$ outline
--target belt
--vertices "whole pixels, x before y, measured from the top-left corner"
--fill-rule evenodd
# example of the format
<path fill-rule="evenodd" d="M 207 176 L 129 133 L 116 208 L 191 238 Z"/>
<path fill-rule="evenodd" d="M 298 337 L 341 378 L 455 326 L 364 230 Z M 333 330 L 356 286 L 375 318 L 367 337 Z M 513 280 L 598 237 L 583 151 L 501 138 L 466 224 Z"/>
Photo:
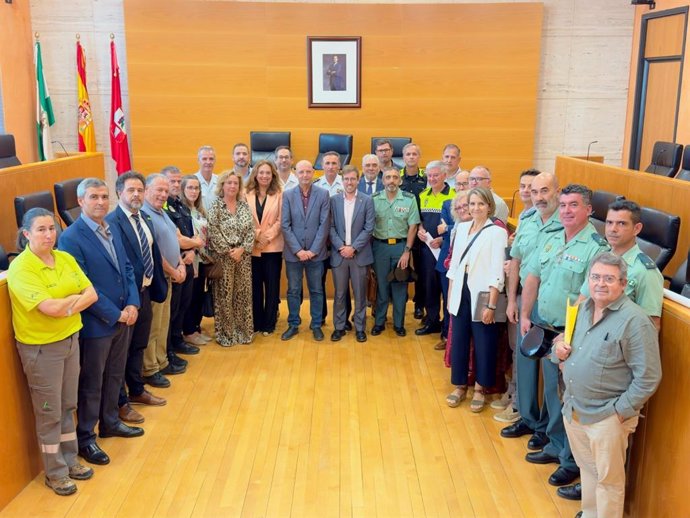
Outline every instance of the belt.
<path fill-rule="evenodd" d="M 393 245 L 401 242 L 406 241 L 406 238 L 393 238 L 385 239 L 373 238 L 377 241 L 389 244 L 389 245 Z"/>

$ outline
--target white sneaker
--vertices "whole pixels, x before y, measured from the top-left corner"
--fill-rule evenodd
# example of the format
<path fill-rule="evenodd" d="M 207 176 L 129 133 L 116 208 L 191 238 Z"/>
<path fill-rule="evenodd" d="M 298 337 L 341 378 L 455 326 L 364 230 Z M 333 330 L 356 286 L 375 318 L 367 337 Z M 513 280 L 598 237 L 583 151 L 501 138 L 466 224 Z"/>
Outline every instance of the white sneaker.
<path fill-rule="evenodd" d="M 195 333 L 195 334 L 183 336 L 183 339 L 186 343 L 198 346 L 202 346 L 207 344 L 208 342 L 204 340 L 200 337 L 198 333 Z"/>
<path fill-rule="evenodd" d="M 507 408 L 512 402 L 512 398 L 507 392 L 502 395 L 500 399 L 495 400 L 490 404 L 491 408 L 499 410 L 503 410 Z"/>
<path fill-rule="evenodd" d="M 513 409 L 510 405 L 504 410 L 494 415 L 493 418 L 497 421 L 504 423 L 514 423 L 520 419 L 520 415 L 518 411 Z"/>
<path fill-rule="evenodd" d="M 208 343 L 209 342 L 213 341 L 213 338 L 203 333 L 197 333 L 200 338 Z"/>

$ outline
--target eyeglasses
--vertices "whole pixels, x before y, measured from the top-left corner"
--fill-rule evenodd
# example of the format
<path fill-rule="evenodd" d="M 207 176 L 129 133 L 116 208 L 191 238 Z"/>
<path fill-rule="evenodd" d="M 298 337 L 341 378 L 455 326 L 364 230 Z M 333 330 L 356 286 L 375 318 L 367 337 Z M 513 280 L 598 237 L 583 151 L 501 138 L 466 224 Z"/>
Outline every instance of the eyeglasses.
<path fill-rule="evenodd" d="M 390 148 L 382 148 L 380 149 L 376 149 L 376 153 L 391 153 L 392 151 L 392 149 Z"/>
<path fill-rule="evenodd" d="M 470 182 L 456 182 L 456 185 L 461 189 L 459 190 L 463 190 L 468 187 L 469 183 Z"/>
<path fill-rule="evenodd" d="M 621 279 L 613 275 L 602 275 L 593 273 L 589 275 L 589 279 L 593 282 L 597 283 L 602 281 L 608 285 L 612 285 Z"/>
<path fill-rule="evenodd" d="M 456 211 L 464 210 L 468 210 L 469 206 L 469 204 L 465 203 L 467 204 L 463 204 L 457 205 L 454 207 Z"/>
<path fill-rule="evenodd" d="M 487 177 L 469 177 L 469 183 L 478 183 L 482 181 L 489 180 L 489 178 Z"/>

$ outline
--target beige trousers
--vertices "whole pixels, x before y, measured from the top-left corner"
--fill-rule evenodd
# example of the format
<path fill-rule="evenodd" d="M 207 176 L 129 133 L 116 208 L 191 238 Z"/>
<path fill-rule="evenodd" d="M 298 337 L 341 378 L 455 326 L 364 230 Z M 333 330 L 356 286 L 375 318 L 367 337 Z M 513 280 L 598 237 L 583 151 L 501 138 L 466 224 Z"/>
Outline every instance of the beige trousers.
<path fill-rule="evenodd" d="M 143 363 L 143 376 L 151 376 L 168 366 L 167 347 L 167 343 L 168 331 L 170 323 L 170 308 L 172 289 L 171 278 L 166 277 L 168 284 L 168 290 L 166 298 L 163 303 L 152 302 L 152 317 L 151 328 L 148 345 L 144 352 Z"/>
<path fill-rule="evenodd" d="M 570 422 L 564 418 L 565 428 L 575 460 L 581 471 L 582 497 L 582 518 L 622 518 L 624 511 L 625 487 L 625 461 L 629 435 L 634 432 L 638 422 L 638 415 L 621 423 L 615 414 L 599 422 L 592 424 L 582 424 L 574 419 Z"/>

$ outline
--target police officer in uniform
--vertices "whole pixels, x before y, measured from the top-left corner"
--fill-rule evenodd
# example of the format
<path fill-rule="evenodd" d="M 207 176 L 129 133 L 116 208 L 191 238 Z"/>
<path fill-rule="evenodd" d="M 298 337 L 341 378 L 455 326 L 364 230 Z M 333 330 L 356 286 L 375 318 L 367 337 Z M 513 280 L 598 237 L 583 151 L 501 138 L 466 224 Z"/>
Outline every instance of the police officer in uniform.
<path fill-rule="evenodd" d="M 388 274 L 396 268 L 408 268 L 410 253 L 420 219 L 417 204 L 414 195 L 400 190 L 401 177 L 397 169 L 388 166 L 383 172 L 384 191 L 377 192 L 373 197 L 376 220 L 373 235 L 374 268 L 378 283 L 375 324 L 371 332 L 372 336 L 380 335 L 384 329 L 389 297 L 393 302 L 393 314 L 394 330 L 398 336 L 405 336 L 404 319 L 405 306 L 407 299 L 407 284 L 403 282 L 388 282 Z"/>
<path fill-rule="evenodd" d="M 558 329 L 564 328 L 567 300 L 573 304 L 583 297 L 587 280 L 588 266 L 594 256 L 609 249 L 605 239 L 597 233 L 595 228 L 589 221 L 592 191 L 583 185 L 571 184 L 561 190 L 559 198 L 559 215 L 564 231 L 553 233 L 544 243 L 541 249 L 533 255 L 529 262 L 522 295 L 523 311 L 519 321 L 523 336 L 532 325 L 531 316 L 535 319 L 535 323 L 542 324 Z M 579 470 L 573 458 L 566 436 L 561 412 L 562 406 L 558 389 L 558 367 L 547 358 L 543 358 L 541 364 L 544 382 L 544 399 L 549 415 L 549 420 L 546 431 L 551 450 L 560 452 L 556 455 L 548 451 L 531 452 L 526 455 L 526 461 L 539 464 L 559 463 L 560 467 L 549 477 L 549 484 L 559 486 L 572 483 L 579 475 Z M 537 301 L 537 315 L 531 315 Z"/>
<path fill-rule="evenodd" d="M 558 205 L 559 188 L 557 178 L 551 173 L 541 173 L 533 179 L 530 190 L 533 208 L 521 215 L 519 224 L 511 249 L 511 257 L 507 285 L 508 303 L 507 314 L 510 322 L 517 324 L 519 312 L 523 313 L 524 307 L 520 310 L 519 293 L 527 277 L 527 267 L 532 257 L 554 233 L 561 232 L 563 228 L 559 220 Z M 539 406 L 538 388 L 539 384 L 539 363 L 522 355 L 519 351 L 522 335 L 518 328 L 516 343 L 517 384 L 516 397 L 517 409 L 521 417 L 517 422 L 501 430 L 501 437 L 514 438 L 529 434 L 533 434 L 528 443 L 528 448 L 532 450 L 543 449 L 554 456 L 559 455 L 552 445 L 547 446 L 546 430 L 548 415 L 545 405 Z M 537 319 L 536 306 L 532 311 L 532 318 Z"/>
<path fill-rule="evenodd" d="M 421 149 L 416 143 L 408 143 L 403 148 L 402 152 L 405 165 L 400 171 L 401 181 L 400 190 L 413 194 L 416 200 L 418 210 L 420 210 L 420 193 L 427 188 L 427 178 L 424 169 L 420 168 L 419 164 L 421 157 Z M 424 319 L 424 287 L 422 277 L 418 276 L 415 282 L 415 287 L 413 299 L 414 305 L 414 319 Z M 411 252 L 413 265 L 415 270 L 419 271 L 421 264 L 421 244 L 419 240 L 415 239 Z"/>
<path fill-rule="evenodd" d="M 424 325 L 414 332 L 419 336 L 442 332 L 442 325 L 440 319 L 442 289 L 441 284 L 441 273 L 436 271 L 437 260 L 431 249 L 440 250 L 444 238 L 438 234 L 438 226 L 441 222 L 441 212 L 444 200 L 452 200 L 455 196 L 455 191 L 445 183 L 448 166 L 440 161 L 433 161 L 426 166 L 426 175 L 430 186 L 420 194 L 420 215 L 421 223 L 417 235 L 420 242 L 420 262 L 417 266 L 418 277 L 422 279 L 423 290 L 421 295 L 427 316 Z"/>

